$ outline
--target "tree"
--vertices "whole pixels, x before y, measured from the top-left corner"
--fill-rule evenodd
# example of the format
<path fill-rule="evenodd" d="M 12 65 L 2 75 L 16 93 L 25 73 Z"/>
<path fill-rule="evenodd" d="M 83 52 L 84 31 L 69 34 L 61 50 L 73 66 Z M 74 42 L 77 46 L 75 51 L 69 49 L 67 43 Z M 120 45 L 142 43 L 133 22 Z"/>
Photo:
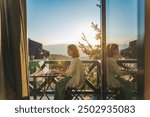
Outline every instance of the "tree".
<path fill-rule="evenodd" d="M 100 54 L 101 48 L 101 42 L 102 36 L 102 32 L 98 25 L 99 24 L 96 24 L 92 22 L 91 24 L 91 28 L 92 27 L 94 31 L 96 31 L 95 39 L 96 39 L 98 43 L 95 45 L 90 44 L 87 38 L 83 32 L 82 35 L 82 39 L 85 43 L 78 42 L 79 44 L 79 46 L 83 52 L 84 53 L 90 57 L 90 59 L 100 59 L 101 57 L 101 52 Z M 97 71 L 97 69 L 93 69 L 88 75 L 87 78 L 95 87 L 97 83 L 97 75 L 95 74 Z M 100 8 L 101 7 L 100 4 L 96 4 L 96 6 Z M 91 89 L 88 87 L 86 87 L 86 89 Z M 99 1 L 101 0 L 97 0 Z"/>
<path fill-rule="evenodd" d="M 94 45 L 91 45 L 88 40 L 84 33 L 82 33 L 82 40 L 87 44 L 84 44 L 80 42 L 78 42 L 79 44 L 79 46 L 83 52 L 84 53 L 90 57 L 90 59 L 100 59 L 101 57 L 101 52 L 100 54 L 101 48 L 101 44 L 102 32 L 100 28 L 99 29 L 98 24 L 94 24 L 92 21 L 91 26 L 94 30 L 95 31 L 96 31 L 95 39 L 98 41 L 98 44 Z M 102 6 L 100 4 L 96 4 L 96 6 L 100 8 Z M 97 0 L 99 1 L 101 0 Z"/>
<path fill-rule="evenodd" d="M 91 45 L 88 40 L 84 33 L 82 33 L 82 40 L 87 44 L 84 44 L 80 42 L 79 41 L 79 46 L 83 52 L 83 53 L 87 54 L 90 58 L 91 59 L 100 59 L 101 55 L 100 53 L 101 49 L 101 43 L 100 45 L 102 35 L 101 32 L 101 31 L 97 24 L 94 24 L 92 21 L 91 26 L 94 30 L 95 31 L 96 31 L 95 39 L 98 41 L 98 44 L 94 45 Z"/>

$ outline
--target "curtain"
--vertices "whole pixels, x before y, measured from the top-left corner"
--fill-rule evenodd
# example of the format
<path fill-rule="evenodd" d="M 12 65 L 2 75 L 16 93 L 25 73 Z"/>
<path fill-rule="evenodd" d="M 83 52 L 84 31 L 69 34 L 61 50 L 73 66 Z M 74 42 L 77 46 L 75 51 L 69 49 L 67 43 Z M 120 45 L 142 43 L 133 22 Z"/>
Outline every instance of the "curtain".
<path fill-rule="evenodd" d="M 144 81 L 145 79 L 144 95 L 144 99 L 146 100 L 150 100 L 150 54 L 149 50 L 150 44 L 150 1 L 148 0 L 146 0 L 145 3 L 145 77 Z"/>
<path fill-rule="evenodd" d="M 2 41 L 1 35 L 1 30 L 0 32 L 0 91 L 1 89 L 0 94 L 0 99 L 5 99 L 4 89 L 5 91 L 4 87 L 4 83 L 3 70 L 3 65 L 2 54 L 2 50 L 1 46 L 2 48 L 1 44 L 2 46 L 1 39 Z M 0 3 L 0 30 L 2 29 L 1 26 L 1 0 Z"/>
<path fill-rule="evenodd" d="M 0 64 L 1 72 L 1 79 L 0 79 L 3 85 L 3 90 L 1 89 L 3 93 L 5 99 L 23 99 L 28 97 L 28 75 L 27 70 L 28 62 L 27 43 L 27 29 L 26 10 L 26 0 L 0 0 L 0 5 L 1 5 L 0 9 L 1 13 L 1 30 L 0 47 L 1 51 L 0 56 L 0 62 L 4 64 Z"/>

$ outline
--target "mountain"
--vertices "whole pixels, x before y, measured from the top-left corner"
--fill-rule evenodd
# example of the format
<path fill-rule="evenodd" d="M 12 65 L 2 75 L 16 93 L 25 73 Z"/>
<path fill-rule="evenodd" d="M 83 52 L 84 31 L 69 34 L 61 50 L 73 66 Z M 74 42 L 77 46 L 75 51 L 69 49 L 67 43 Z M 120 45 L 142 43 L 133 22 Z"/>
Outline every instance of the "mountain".
<path fill-rule="evenodd" d="M 44 48 L 45 49 L 49 51 L 50 51 L 51 54 L 63 55 L 67 55 L 67 48 L 68 44 L 57 44 L 53 45 L 45 45 L 43 46 Z"/>
<path fill-rule="evenodd" d="M 129 44 L 119 44 L 119 49 L 122 50 L 126 48 L 128 48 Z"/>
<path fill-rule="evenodd" d="M 61 59 L 66 59 L 67 61 L 68 57 L 67 52 L 67 46 L 70 44 L 56 44 L 52 45 L 44 45 L 43 48 L 49 51 L 52 57 L 52 58 L 60 60 Z M 89 60 L 89 58 L 86 54 L 85 55 L 79 47 L 80 55 L 80 59 L 85 60 Z M 130 45 L 128 44 L 119 44 L 119 49 L 122 50 L 128 47 Z"/>
<path fill-rule="evenodd" d="M 67 46 L 70 44 L 56 44 L 54 45 L 44 45 L 43 48 L 49 51 L 50 51 L 51 56 L 52 55 L 56 55 L 54 56 L 58 55 L 63 56 L 68 56 L 67 53 Z M 87 55 L 82 52 L 82 49 L 81 51 L 79 47 L 80 54 L 80 58 L 83 59 L 89 59 L 89 57 Z"/>

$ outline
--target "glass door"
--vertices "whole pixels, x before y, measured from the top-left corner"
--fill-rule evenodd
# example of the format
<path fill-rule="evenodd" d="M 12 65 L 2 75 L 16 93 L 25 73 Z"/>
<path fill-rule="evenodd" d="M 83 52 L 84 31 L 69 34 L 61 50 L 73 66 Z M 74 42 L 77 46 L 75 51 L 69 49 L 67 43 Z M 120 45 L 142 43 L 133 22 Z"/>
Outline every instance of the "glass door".
<path fill-rule="evenodd" d="M 138 8 L 139 10 L 138 4 L 138 0 L 106 0 L 106 46 L 106 57 L 107 63 L 106 67 L 107 67 L 106 71 L 107 79 L 107 91 L 108 95 L 106 95 L 106 99 L 120 99 L 118 98 L 125 99 L 139 99 L 138 94 L 142 92 L 141 90 L 139 93 L 138 89 L 141 88 L 137 86 L 139 86 L 138 78 L 140 77 L 137 75 L 138 69 L 138 65 L 139 61 L 138 56 L 138 45 L 139 41 L 138 30 L 138 14 L 139 16 Z M 117 92 L 121 92 L 122 94 L 121 95 Z M 143 81 L 139 83 L 142 85 Z M 119 95 L 121 97 L 116 97 Z"/>

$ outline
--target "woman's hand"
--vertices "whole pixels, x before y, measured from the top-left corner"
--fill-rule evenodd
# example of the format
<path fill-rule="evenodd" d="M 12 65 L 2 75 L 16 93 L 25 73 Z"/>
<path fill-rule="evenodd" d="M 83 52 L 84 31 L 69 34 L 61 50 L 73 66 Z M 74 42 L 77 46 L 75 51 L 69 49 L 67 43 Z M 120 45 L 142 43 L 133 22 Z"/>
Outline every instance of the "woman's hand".
<path fill-rule="evenodd" d="M 62 71 L 60 71 L 59 75 L 62 76 L 66 76 L 66 72 Z"/>
<path fill-rule="evenodd" d="M 52 69 L 51 72 L 53 74 L 60 74 L 60 71 L 56 69 Z"/>

